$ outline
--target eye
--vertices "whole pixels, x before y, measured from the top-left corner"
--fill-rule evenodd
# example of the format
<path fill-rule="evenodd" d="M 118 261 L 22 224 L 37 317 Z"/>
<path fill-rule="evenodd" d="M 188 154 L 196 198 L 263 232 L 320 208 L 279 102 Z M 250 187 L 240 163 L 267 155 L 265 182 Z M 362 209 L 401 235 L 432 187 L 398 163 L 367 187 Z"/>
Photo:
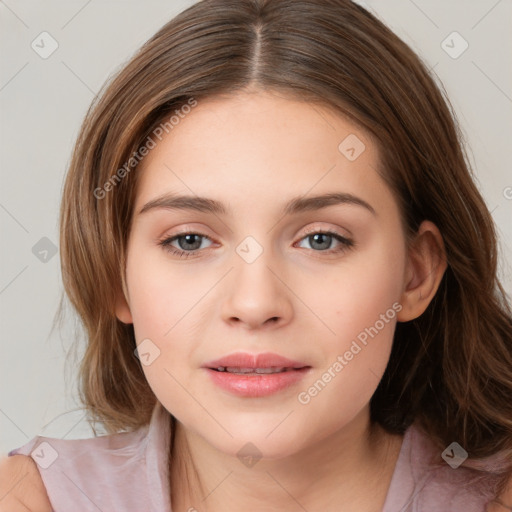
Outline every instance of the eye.
<path fill-rule="evenodd" d="M 172 254 L 177 256 L 186 258 L 196 254 L 199 250 L 204 248 L 202 242 L 205 240 L 212 240 L 205 235 L 202 235 L 198 233 L 183 233 L 173 237 L 165 239 L 159 242 L 159 245 Z M 176 241 L 179 247 L 177 248 L 173 245 Z"/>
<path fill-rule="evenodd" d="M 185 258 L 197 256 L 200 251 L 206 248 L 202 243 L 206 240 L 212 242 L 208 236 L 193 232 L 185 232 L 162 240 L 157 243 L 173 255 L 181 258 Z M 311 230 L 301 241 L 306 241 L 310 244 L 309 248 L 315 252 L 322 252 L 327 254 L 340 253 L 354 246 L 354 242 L 334 231 Z M 331 247 L 335 244 L 334 248 Z"/>
<path fill-rule="evenodd" d="M 302 240 L 306 241 L 310 244 L 310 248 L 316 252 L 324 252 L 329 254 L 341 252 L 349 248 L 354 246 L 354 242 L 336 232 L 328 230 L 326 231 L 317 230 L 315 231 L 310 231 Z M 333 248 L 332 247 L 333 242 L 338 244 L 337 247 Z"/>

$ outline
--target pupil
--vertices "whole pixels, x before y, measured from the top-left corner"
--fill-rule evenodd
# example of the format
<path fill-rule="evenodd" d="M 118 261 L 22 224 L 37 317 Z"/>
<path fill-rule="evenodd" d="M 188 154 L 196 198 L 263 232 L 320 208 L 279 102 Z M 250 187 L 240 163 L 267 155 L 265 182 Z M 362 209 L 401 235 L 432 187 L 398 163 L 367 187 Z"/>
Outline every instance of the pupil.
<path fill-rule="evenodd" d="M 200 239 L 198 238 L 201 238 L 197 235 L 191 234 L 193 235 L 186 235 L 180 238 L 180 240 L 179 244 L 182 249 L 190 249 L 194 250 L 200 247 L 201 243 L 196 241 L 195 243 L 193 242 L 194 238 Z M 181 243 L 181 239 L 185 239 L 185 244 L 192 245 L 195 247 L 183 247 L 184 244 Z"/>
<path fill-rule="evenodd" d="M 317 234 L 310 236 L 310 242 L 312 247 L 315 248 L 313 244 L 318 243 L 323 247 L 316 247 L 322 249 L 327 249 L 329 248 L 332 237 L 332 235 L 317 233 Z M 324 240 L 324 236 L 325 238 L 327 240 Z M 313 240 L 312 244 L 311 240 Z"/>

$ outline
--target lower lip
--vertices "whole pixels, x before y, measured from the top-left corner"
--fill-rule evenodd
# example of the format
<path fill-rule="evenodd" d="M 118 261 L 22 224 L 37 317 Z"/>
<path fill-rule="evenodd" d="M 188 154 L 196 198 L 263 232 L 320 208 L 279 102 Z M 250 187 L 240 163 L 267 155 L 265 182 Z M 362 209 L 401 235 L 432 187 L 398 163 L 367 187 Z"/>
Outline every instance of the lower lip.
<path fill-rule="evenodd" d="M 300 369 L 273 374 L 243 375 L 226 372 L 221 372 L 207 368 L 207 371 L 216 385 L 225 390 L 235 395 L 247 397 L 262 397 L 271 395 L 289 387 L 303 379 L 305 375 L 310 369 L 310 367 L 306 367 Z"/>

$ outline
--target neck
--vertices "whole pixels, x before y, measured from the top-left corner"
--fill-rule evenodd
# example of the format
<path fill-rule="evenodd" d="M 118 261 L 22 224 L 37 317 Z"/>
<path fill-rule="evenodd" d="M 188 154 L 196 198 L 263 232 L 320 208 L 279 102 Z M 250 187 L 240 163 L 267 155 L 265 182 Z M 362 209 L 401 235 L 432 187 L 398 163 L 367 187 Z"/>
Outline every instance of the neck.
<path fill-rule="evenodd" d="M 378 511 L 382 510 L 401 446 L 402 437 L 389 434 L 377 425 L 370 425 L 369 411 L 365 409 L 348 425 L 291 456 L 279 459 L 261 459 L 254 464 L 245 466 L 238 458 L 219 451 L 200 436 L 176 422 L 170 469 L 170 481 L 173 512 L 227 512 L 243 510 L 248 512 L 264 510 L 269 512 L 307 510 L 322 510 L 328 512 Z"/>

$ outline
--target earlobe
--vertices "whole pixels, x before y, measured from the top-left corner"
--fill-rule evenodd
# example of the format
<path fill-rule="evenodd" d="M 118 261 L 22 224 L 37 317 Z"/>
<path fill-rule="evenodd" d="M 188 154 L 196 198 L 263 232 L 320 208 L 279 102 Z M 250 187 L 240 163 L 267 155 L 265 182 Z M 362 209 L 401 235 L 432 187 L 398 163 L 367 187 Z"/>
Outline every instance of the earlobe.
<path fill-rule="evenodd" d="M 427 308 L 437 291 L 447 266 L 446 253 L 441 233 L 435 224 L 429 221 L 424 221 L 419 228 L 417 234 L 408 251 L 407 262 L 404 279 L 404 288 L 401 299 L 402 309 L 397 316 L 398 321 L 404 322 L 412 320 L 420 316 Z"/>
<path fill-rule="evenodd" d="M 129 296 L 124 279 L 122 285 L 123 290 L 118 290 L 115 308 L 115 313 L 118 320 L 126 324 L 132 324 L 133 320 L 130 308 L 127 297 Z"/>
<path fill-rule="evenodd" d="M 116 317 L 122 322 L 126 324 L 132 324 L 133 321 L 130 309 L 124 297 L 119 297 L 116 303 Z"/>

